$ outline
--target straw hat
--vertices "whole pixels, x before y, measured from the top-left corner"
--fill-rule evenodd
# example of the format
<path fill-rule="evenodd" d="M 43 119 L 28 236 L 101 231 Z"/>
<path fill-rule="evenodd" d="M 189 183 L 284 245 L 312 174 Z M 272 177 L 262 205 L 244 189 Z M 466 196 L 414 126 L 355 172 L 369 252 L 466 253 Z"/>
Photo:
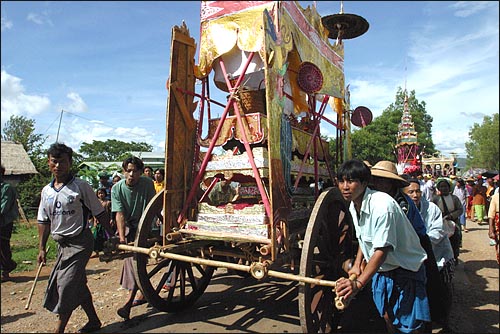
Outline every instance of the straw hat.
<path fill-rule="evenodd" d="M 469 182 L 475 182 L 475 179 L 473 177 L 469 177 L 464 181 Z"/>
<path fill-rule="evenodd" d="M 450 179 L 453 179 L 451 180 L 456 179 L 456 175 L 450 175 Z"/>
<path fill-rule="evenodd" d="M 371 172 L 372 176 L 390 179 L 398 183 L 398 185 L 400 188 L 408 186 L 410 183 L 398 175 L 396 166 L 393 162 L 387 161 L 379 161 L 371 168 Z"/>

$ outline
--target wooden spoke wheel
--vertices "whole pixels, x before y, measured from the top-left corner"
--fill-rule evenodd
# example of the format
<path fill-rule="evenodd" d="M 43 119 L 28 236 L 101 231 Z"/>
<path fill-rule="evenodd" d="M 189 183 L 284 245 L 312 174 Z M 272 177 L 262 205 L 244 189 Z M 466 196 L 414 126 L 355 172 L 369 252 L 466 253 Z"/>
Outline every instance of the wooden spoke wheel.
<path fill-rule="evenodd" d="M 300 262 L 300 275 L 319 279 L 335 281 L 342 276 L 347 277 L 347 268 L 354 254 L 353 243 L 353 232 L 352 221 L 347 204 L 344 200 L 338 188 L 330 188 L 321 193 L 316 202 L 310 217 L 306 231 Z M 335 307 L 334 302 L 335 294 L 332 288 L 306 284 L 299 286 L 299 311 L 301 325 L 304 333 L 324 333 L 333 331 L 337 329 L 341 314 Z"/>
<path fill-rule="evenodd" d="M 149 303 L 159 311 L 170 312 L 180 311 L 194 304 L 206 289 L 214 272 L 214 268 L 192 263 L 163 258 L 153 259 L 144 254 L 134 253 L 134 265 L 136 281 L 140 289 Z M 161 242 L 161 236 L 156 224 L 163 208 L 164 198 L 164 190 L 155 196 L 147 206 L 139 224 L 135 242 L 136 247 L 150 248 L 156 242 Z M 184 251 L 183 255 L 196 257 L 200 255 L 196 249 Z"/>

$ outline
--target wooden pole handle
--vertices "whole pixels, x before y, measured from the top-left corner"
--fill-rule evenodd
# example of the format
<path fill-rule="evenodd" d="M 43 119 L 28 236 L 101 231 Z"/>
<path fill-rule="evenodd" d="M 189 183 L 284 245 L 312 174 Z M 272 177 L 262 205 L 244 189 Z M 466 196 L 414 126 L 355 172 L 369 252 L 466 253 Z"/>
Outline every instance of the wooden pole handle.
<path fill-rule="evenodd" d="M 334 300 L 335 302 L 335 307 L 340 311 L 342 311 L 349 305 L 351 298 L 347 299 L 344 299 L 344 297 L 340 297 L 336 296 Z M 356 274 L 352 274 L 349 276 L 349 280 L 354 281 L 357 279 L 357 275 Z"/>
<path fill-rule="evenodd" d="M 42 261 L 39 265 L 34 281 L 25 307 L 25 310 L 28 310 L 31 302 L 35 287 L 40 273 L 43 266 L 43 262 Z M 48 253 L 50 246 L 48 246 L 46 250 L 46 253 Z"/>

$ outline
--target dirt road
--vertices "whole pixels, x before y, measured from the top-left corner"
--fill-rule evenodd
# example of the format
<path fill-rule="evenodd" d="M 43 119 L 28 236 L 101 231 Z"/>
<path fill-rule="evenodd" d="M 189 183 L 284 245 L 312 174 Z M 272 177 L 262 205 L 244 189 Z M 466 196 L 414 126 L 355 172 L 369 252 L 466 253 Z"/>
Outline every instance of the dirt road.
<path fill-rule="evenodd" d="M 121 262 L 102 263 L 92 258 L 87 268 L 90 288 L 98 314 L 104 324 L 99 333 L 134 333 L 141 332 L 154 333 L 179 332 L 222 333 L 301 333 L 298 311 L 297 289 L 296 283 L 283 281 L 258 282 L 251 278 L 244 279 L 229 275 L 223 270 L 218 270 L 205 293 L 191 309 L 181 314 L 170 314 L 158 312 L 144 305 L 133 308 L 130 321 L 124 322 L 116 313 L 116 309 L 123 303 L 126 293 L 118 285 Z M 454 299 L 451 320 L 451 327 L 455 333 L 499 333 L 499 268 L 494 258 L 494 248 L 488 245 L 487 226 L 468 222 L 470 232 L 464 235 L 462 251 L 454 280 Z M 41 304 L 50 269 L 50 265 L 42 269 L 29 310 L 25 310 L 28 295 L 36 272 L 26 272 L 13 274 L 13 281 L 1 283 L 1 333 L 40 333 L 49 332 L 54 329 L 57 316 L 42 308 Z M 344 330 L 372 333 L 380 329 L 380 323 L 366 316 L 362 322 L 358 319 L 349 323 Z M 75 332 L 87 321 L 82 309 L 76 309 L 67 327 L 68 332 Z M 432 333 L 438 333 L 440 329 L 436 327 Z M 352 314 L 356 307 L 353 302 Z M 350 318 L 346 310 L 346 319 Z"/>

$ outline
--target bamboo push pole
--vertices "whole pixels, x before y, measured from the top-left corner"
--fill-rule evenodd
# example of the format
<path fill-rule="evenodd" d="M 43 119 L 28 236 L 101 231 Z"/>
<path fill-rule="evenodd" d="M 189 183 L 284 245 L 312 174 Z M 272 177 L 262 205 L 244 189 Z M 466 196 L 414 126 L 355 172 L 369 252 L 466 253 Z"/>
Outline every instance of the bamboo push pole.
<path fill-rule="evenodd" d="M 25 307 L 25 310 L 28 310 L 30 305 L 31 301 L 34 291 L 39 275 L 43 266 L 43 262 L 42 261 L 39 265 L 34 281 Z M 47 254 L 50 248 L 50 246 L 48 246 L 46 250 L 46 254 Z"/>

